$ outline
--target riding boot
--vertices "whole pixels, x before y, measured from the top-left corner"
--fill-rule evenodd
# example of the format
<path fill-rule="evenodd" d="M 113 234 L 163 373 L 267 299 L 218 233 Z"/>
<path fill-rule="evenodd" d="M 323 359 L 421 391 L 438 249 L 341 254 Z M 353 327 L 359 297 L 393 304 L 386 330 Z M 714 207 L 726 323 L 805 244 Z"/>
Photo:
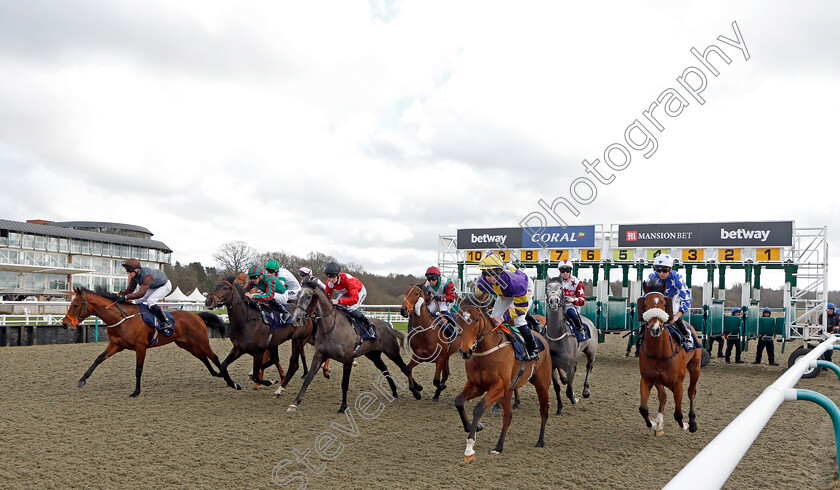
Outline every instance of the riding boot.
<path fill-rule="evenodd" d="M 524 341 L 526 349 L 526 354 L 527 360 L 531 361 L 539 359 L 539 355 L 537 352 L 537 347 L 530 328 L 524 326 L 525 328 L 520 327 L 518 330 Z"/>
<path fill-rule="evenodd" d="M 693 339 L 691 334 L 687 326 L 684 321 L 680 318 L 674 323 L 677 327 L 682 338 L 682 343 L 687 349 L 690 345 L 693 349 Z"/>
<path fill-rule="evenodd" d="M 174 332 L 174 328 L 165 315 L 163 311 L 159 305 L 154 305 L 148 308 L 157 318 L 159 321 L 160 326 L 156 328 L 160 333 L 166 336 L 171 336 Z"/>
<path fill-rule="evenodd" d="M 348 314 L 359 322 L 367 328 L 370 339 L 374 339 L 376 336 L 376 331 L 375 327 L 369 319 L 358 310 L 348 310 Z"/>

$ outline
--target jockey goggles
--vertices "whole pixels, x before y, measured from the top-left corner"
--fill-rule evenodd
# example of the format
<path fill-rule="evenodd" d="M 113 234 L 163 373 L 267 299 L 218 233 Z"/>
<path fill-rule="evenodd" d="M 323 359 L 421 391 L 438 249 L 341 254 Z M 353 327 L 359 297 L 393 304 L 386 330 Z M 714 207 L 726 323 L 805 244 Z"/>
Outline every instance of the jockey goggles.
<path fill-rule="evenodd" d="M 485 269 L 481 271 L 482 275 L 482 276 L 489 277 L 497 277 L 501 274 L 502 270 L 499 268 L 496 268 L 492 269 Z"/>
<path fill-rule="evenodd" d="M 655 266 L 654 271 L 658 273 L 661 272 L 668 272 L 672 269 L 669 267 L 656 267 Z"/>
<path fill-rule="evenodd" d="M 327 274 L 325 275 L 329 278 L 333 278 L 333 279 L 338 277 L 338 274 Z"/>
<path fill-rule="evenodd" d="M 570 273 L 572 272 L 572 268 L 569 267 L 559 268 L 560 273 L 564 273 L 566 272 Z"/>
<path fill-rule="evenodd" d="M 428 274 L 424 277 L 426 277 L 426 279 L 430 281 L 439 279 L 439 276 L 435 274 Z"/>

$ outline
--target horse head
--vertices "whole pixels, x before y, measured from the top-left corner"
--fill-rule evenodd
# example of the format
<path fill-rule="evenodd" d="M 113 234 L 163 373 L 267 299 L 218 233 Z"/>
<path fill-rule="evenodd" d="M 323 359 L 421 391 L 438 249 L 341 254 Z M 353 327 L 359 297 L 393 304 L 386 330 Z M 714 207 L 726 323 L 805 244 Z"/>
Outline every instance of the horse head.
<path fill-rule="evenodd" d="M 648 292 L 643 298 L 644 310 L 642 317 L 648 333 L 655 338 L 660 336 L 671 316 L 669 312 L 671 308 L 670 298 L 666 298 L 661 292 Z"/>
<path fill-rule="evenodd" d="M 305 322 L 307 318 L 314 317 L 319 304 L 318 289 L 320 289 L 317 283 L 317 278 L 309 277 L 302 282 L 302 288 L 297 297 L 294 311 L 291 318 L 292 321 L 296 327 L 302 326 Z"/>
<path fill-rule="evenodd" d="M 460 310 L 457 316 L 457 320 L 461 333 L 461 346 L 460 351 L 463 359 L 470 359 L 483 338 L 492 331 L 492 322 L 484 309 L 486 306 L 484 303 L 486 296 L 482 296 L 466 294 L 462 297 L 460 304 Z"/>
<path fill-rule="evenodd" d="M 548 307 L 553 311 L 559 311 L 564 301 L 564 297 L 561 284 L 557 282 L 550 282 L 546 284 L 546 302 Z"/>
<path fill-rule="evenodd" d="M 209 308 L 218 308 L 222 306 L 232 306 L 236 291 L 235 283 L 237 278 L 233 276 L 228 276 L 219 282 L 211 293 L 209 293 L 205 301 L 205 306 Z"/>
<path fill-rule="evenodd" d="M 400 310 L 400 314 L 405 318 L 409 318 L 409 315 L 413 313 L 415 308 L 418 301 L 422 295 L 422 292 L 419 286 L 415 285 L 411 285 L 410 289 L 406 292 L 405 297 Z"/>
<path fill-rule="evenodd" d="M 62 319 L 61 327 L 71 330 L 75 330 L 76 326 L 89 317 L 98 315 L 117 302 L 117 295 L 109 292 L 102 288 L 97 288 L 95 292 L 83 287 L 76 287 L 74 290 L 76 294 L 71 303 L 65 315 Z"/>

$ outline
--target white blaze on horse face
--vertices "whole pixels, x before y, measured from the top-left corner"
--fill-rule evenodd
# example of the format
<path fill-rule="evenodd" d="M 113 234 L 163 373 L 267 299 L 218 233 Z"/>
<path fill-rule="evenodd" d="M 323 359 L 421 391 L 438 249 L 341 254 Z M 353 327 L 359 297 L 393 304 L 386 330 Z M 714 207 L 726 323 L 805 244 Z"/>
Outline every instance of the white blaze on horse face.
<path fill-rule="evenodd" d="M 461 314 L 465 321 L 465 322 L 469 324 L 470 322 L 470 313 L 463 311 Z"/>
<path fill-rule="evenodd" d="M 423 297 L 419 297 L 415 305 L 415 314 L 420 317 L 421 313 L 420 309 L 424 302 L 424 298 Z"/>
<path fill-rule="evenodd" d="M 466 456 L 472 456 L 476 453 L 475 452 L 473 448 L 475 443 L 475 439 L 471 439 L 469 437 L 467 440 L 466 448 L 464 454 Z"/>

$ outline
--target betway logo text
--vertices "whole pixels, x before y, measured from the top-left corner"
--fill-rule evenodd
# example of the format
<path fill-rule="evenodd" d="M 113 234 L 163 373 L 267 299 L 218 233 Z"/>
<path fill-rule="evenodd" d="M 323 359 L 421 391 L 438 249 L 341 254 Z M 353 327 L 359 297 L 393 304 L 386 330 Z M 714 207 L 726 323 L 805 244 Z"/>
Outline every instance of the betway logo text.
<path fill-rule="evenodd" d="M 487 233 L 480 235 L 471 234 L 471 243 L 493 243 L 504 244 L 507 238 L 507 235 L 491 235 Z"/>
<path fill-rule="evenodd" d="M 720 239 L 759 239 L 763 242 L 766 241 L 770 234 L 770 230 L 746 230 L 742 228 L 740 229 L 729 231 L 721 228 L 721 232 Z"/>

